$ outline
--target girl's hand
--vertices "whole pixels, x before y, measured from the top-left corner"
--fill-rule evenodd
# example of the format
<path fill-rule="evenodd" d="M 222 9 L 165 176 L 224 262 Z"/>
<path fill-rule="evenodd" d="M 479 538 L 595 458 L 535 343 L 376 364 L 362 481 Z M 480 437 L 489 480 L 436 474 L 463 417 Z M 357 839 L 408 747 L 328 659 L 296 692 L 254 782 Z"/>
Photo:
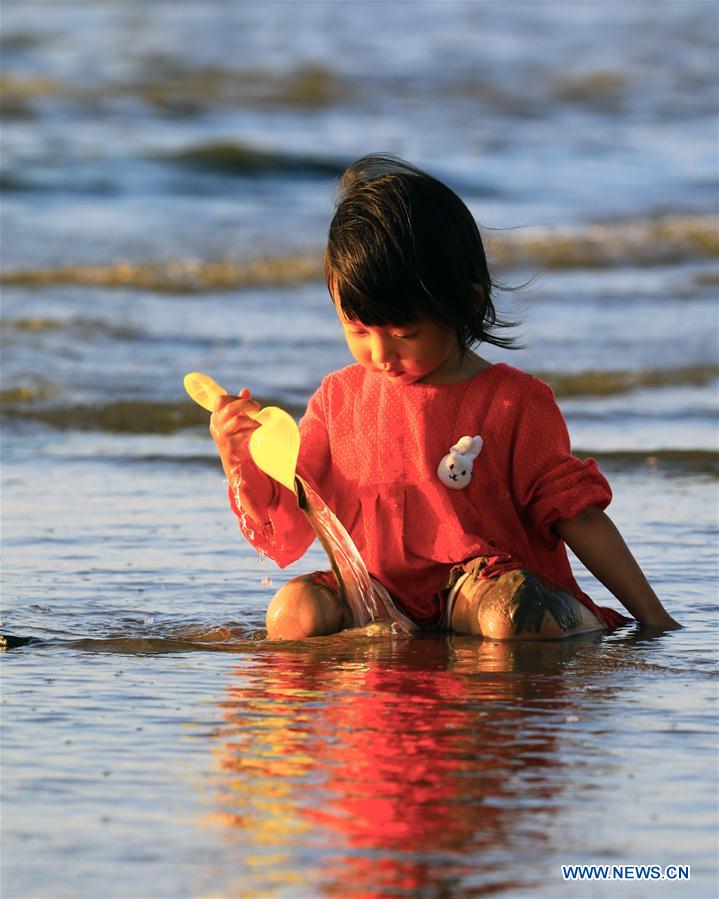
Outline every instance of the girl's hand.
<path fill-rule="evenodd" d="M 249 389 L 243 388 L 238 396 L 227 395 L 219 397 L 210 420 L 210 433 L 214 440 L 221 458 L 226 477 L 231 481 L 231 472 L 247 460 L 249 453 L 248 445 L 251 434 L 259 425 L 250 414 L 259 412 L 261 405 L 252 399 Z"/>

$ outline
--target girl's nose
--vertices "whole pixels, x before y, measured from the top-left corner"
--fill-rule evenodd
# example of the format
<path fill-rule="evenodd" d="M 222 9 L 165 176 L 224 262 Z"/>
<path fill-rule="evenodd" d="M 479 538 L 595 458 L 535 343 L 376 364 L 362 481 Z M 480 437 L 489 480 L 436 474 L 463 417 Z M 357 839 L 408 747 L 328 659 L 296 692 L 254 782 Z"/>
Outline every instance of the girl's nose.
<path fill-rule="evenodd" d="M 374 364 L 379 366 L 389 364 L 397 359 L 397 355 L 391 340 L 380 334 L 375 334 L 372 339 L 371 350 L 371 357 Z"/>

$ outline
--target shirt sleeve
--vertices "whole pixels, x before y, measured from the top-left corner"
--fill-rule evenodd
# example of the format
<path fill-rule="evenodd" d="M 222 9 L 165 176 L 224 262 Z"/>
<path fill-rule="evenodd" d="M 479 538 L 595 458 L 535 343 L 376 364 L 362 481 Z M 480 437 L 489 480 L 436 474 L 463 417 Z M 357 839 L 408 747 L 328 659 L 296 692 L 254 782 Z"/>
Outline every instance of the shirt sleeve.
<path fill-rule="evenodd" d="M 299 508 L 295 494 L 279 483 L 274 483 L 273 499 L 267 510 L 267 519 L 262 522 L 257 522 L 241 509 L 235 492 L 230 486 L 229 497 L 231 507 L 238 518 L 241 531 L 254 548 L 277 563 L 279 567 L 283 568 L 300 558 L 312 543 L 315 535 L 304 514 Z M 320 492 L 324 474 L 332 470 L 329 461 L 329 442 L 324 424 L 324 404 L 320 389 L 310 400 L 305 414 L 299 423 L 301 439 L 297 473 Z M 265 477 L 250 459 L 244 467 L 241 474 L 244 489 L 251 492 L 253 480 Z"/>
<path fill-rule="evenodd" d="M 514 500 L 530 527 L 536 529 L 550 549 L 556 547 L 560 539 L 551 527 L 556 521 L 573 519 L 592 504 L 604 510 L 611 500 L 611 488 L 593 459 L 580 460 L 571 454 L 569 436 L 564 418 L 548 385 L 536 379 L 532 379 L 532 387 L 523 392 L 514 438 L 512 461 L 512 479 Z"/>

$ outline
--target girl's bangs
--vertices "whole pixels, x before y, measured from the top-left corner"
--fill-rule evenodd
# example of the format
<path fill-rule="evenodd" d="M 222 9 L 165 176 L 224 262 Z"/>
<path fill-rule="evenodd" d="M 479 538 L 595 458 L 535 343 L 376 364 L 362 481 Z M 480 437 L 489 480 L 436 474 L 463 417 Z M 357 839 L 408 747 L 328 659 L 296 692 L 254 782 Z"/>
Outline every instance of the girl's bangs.
<path fill-rule="evenodd" d="M 412 302 L 411 293 L 406 286 L 393 288 L 383 284 L 375 284 L 370 287 L 362 285 L 333 273 L 331 280 L 330 293 L 333 294 L 333 287 L 343 313 L 347 319 L 369 326 L 405 325 L 426 317 L 432 317 L 422 303 Z"/>

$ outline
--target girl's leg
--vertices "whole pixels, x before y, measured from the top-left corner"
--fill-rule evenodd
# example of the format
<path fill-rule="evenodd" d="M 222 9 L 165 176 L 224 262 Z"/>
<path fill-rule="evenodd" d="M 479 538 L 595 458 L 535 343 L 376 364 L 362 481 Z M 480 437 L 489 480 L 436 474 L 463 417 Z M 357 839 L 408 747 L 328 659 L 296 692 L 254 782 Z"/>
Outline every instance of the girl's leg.
<path fill-rule="evenodd" d="M 267 635 L 269 640 L 296 640 L 335 633 L 349 626 L 345 619 L 345 609 L 340 599 L 336 581 L 332 572 L 315 572 L 289 580 L 275 595 L 268 606 L 266 617 Z"/>
<path fill-rule="evenodd" d="M 565 591 L 545 587 L 534 574 L 526 570 L 516 569 L 494 578 L 480 579 L 481 560 L 476 560 L 477 565 L 469 564 L 467 574 L 458 584 L 451 616 L 451 629 L 456 632 L 481 635 L 500 640 L 523 639 L 554 639 L 603 630 L 603 625 L 580 601 Z"/>

